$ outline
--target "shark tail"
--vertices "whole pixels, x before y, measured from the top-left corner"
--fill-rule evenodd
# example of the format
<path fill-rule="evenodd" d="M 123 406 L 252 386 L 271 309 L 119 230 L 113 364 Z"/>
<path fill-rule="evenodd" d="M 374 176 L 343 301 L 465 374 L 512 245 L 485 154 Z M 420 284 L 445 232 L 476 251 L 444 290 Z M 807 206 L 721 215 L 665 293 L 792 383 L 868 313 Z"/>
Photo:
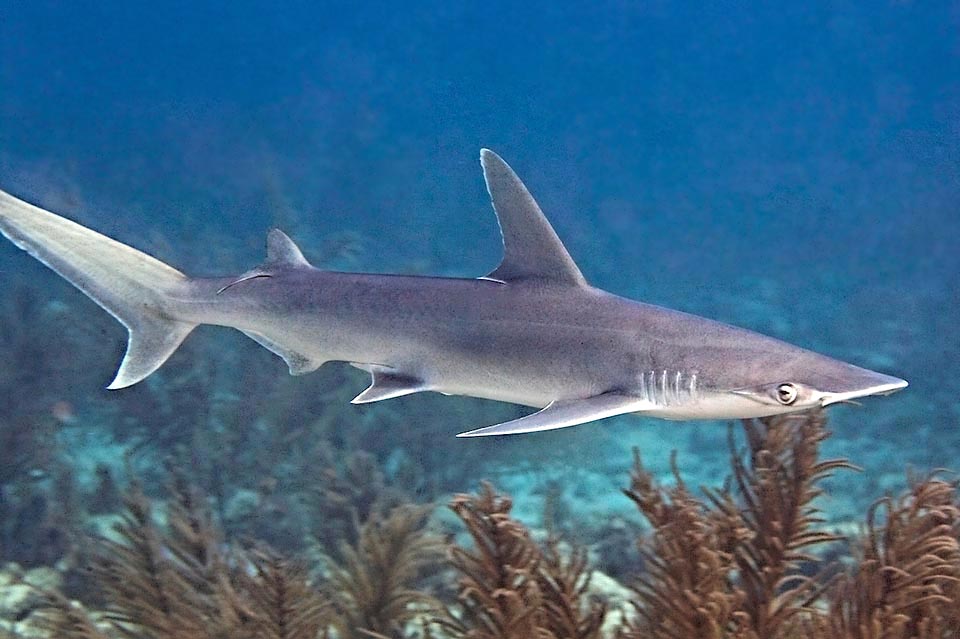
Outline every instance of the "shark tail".
<path fill-rule="evenodd" d="M 170 294 L 188 280 L 183 273 L 148 255 L 67 219 L 20 200 L 0 190 L 0 232 L 15 244 L 66 279 L 110 313 L 129 330 L 127 350 L 115 377 L 107 388 L 120 389 L 137 383 L 158 369 L 198 324 L 174 318 Z"/>

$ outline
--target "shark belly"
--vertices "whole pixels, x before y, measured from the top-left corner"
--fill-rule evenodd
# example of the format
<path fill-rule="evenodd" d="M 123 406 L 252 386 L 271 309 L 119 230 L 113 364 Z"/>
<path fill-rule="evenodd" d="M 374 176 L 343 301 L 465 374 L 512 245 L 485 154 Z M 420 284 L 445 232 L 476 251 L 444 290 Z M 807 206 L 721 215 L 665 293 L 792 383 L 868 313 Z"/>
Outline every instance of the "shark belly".
<path fill-rule="evenodd" d="M 294 374 L 308 373 L 328 361 L 350 362 L 372 373 L 375 369 L 416 384 L 416 390 L 482 398 L 541 408 L 554 402 L 583 399 L 615 391 L 645 401 L 643 414 L 673 420 L 731 418 L 769 415 L 771 407 L 758 404 L 745 407 L 736 397 L 715 389 L 710 356 L 701 361 L 691 349 L 668 346 L 676 339 L 660 329 L 659 308 L 642 307 L 613 296 L 585 293 L 571 303 L 569 292 L 564 305 L 549 291 L 508 287 L 485 281 L 331 273 L 315 269 L 271 278 L 249 280 L 220 292 L 225 280 L 193 280 L 178 312 L 193 321 L 237 328 L 283 358 Z M 676 325 L 677 313 L 664 311 L 663 324 Z"/>
<path fill-rule="evenodd" d="M 317 271 L 246 281 L 217 294 L 224 280 L 193 280 L 192 289 L 181 297 L 182 313 L 197 322 L 229 326 L 243 331 L 285 359 L 294 373 L 308 372 L 331 360 L 383 367 L 405 377 L 422 380 L 424 389 L 452 395 L 463 395 L 540 407 L 557 400 L 589 397 L 611 390 L 624 378 L 624 347 L 620 333 L 598 329 L 588 316 L 574 321 L 560 313 L 549 295 L 529 295 L 488 281 L 347 274 Z"/>

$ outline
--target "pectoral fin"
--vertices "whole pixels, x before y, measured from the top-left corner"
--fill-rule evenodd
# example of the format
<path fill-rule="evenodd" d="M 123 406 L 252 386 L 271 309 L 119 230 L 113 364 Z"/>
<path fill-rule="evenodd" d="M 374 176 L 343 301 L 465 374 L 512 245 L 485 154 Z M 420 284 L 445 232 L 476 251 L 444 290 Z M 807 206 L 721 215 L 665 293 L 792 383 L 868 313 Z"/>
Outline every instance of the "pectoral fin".
<path fill-rule="evenodd" d="M 425 382 L 415 376 L 405 375 L 387 366 L 369 364 L 353 363 L 354 366 L 370 372 L 372 378 L 370 386 L 351 401 L 352 404 L 364 404 L 389 399 L 419 392 L 429 390 Z"/>
<path fill-rule="evenodd" d="M 606 393 L 594 397 L 577 400 L 554 401 L 539 412 L 511 421 L 458 434 L 457 437 L 475 437 L 527 433 L 565 428 L 626 413 L 639 412 L 655 407 L 650 401 L 617 393 Z"/>

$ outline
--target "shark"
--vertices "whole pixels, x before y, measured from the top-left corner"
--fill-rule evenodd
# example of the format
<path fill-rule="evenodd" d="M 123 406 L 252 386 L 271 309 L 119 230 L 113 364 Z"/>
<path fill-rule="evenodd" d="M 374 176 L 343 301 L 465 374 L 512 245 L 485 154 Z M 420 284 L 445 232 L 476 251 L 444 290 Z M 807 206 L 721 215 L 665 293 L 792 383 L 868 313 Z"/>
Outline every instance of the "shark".
<path fill-rule="evenodd" d="M 351 402 L 365 404 L 427 391 L 491 399 L 539 409 L 517 419 L 460 433 L 459 438 L 549 431 L 627 414 L 678 420 L 753 418 L 814 409 L 869 396 L 889 394 L 908 386 L 905 380 L 850 364 L 753 331 L 690 314 L 621 297 L 590 285 L 525 185 L 505 161 L 488 149 L 481 150 L 481 166 L 502 235 L 503 259 L 493 271 L 479 279 L 339 272 L 315 268 L 288 236 L 277 228 L 268 231 L 265 261 L 247 272 L 229 277 L 192 277 L 147 254 L 68 219 L 0 191 L 0 233 L 74 285 L 122 323 L 128 331 L 127 349 L 109 389 L 119 389 L 136 384 L 157 370 L 199 324 L 236 328 L 283 359 L 294 376 L 308 373 L 331 361 L 347 362 L 371 374 L 370 385 Z"/>

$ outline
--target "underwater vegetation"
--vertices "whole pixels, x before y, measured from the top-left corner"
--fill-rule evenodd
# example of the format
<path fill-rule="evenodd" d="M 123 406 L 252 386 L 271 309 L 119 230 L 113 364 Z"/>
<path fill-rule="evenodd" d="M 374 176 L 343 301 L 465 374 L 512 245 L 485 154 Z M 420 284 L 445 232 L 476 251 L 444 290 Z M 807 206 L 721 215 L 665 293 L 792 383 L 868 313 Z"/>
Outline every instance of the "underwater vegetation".
<path fill-rule="evenodd" d="M 410 495 L 380 482 L 378 496 L 345 490 L 342 478 L 320 483 L 326 493 L 343 491 L 340 501 L 327 494 L 313 512 L 310 524 L 323 531 L 326 507 L 341 535 L 335 546 L 332 532 L 314 535 L 304 552 L 294 555 L 246 535 L 226 535 L 211 500 L 175 465 L 167 471 L 167 495 L 150 498 L 139 481 L 129 482 L 111 530 L 77 544 L 63 585 L 34 585 L 8 565 L 8 580 L 35 593 L 32 605 L 21 610 L 7 636 L 29 625 L 31 635 L 72 639 L 318 638 L 415 637 L 583 639 L 714 638 L 774 639 L 800 637 L 839 639 L 956 637 L 960 629 L 960 497 L 957 480 L 945 473 L 911 478 L 905 493 L 880 498 L 868 511 L 858 533 L 840 534 L 817 507 L 826 477 L 854 467 L 845 459 L 821 459 L 820 446 L 829 434 L 821 411 L 742 422 L 745 446 L 731 435 L 730 477 L 722 487 L 695 489 L 684 483 L 680 459 L 672 459 L 673 482 L 659 483 L 636 455 L 625 492 L 648 524 L 634 541 L 637 571 L 620 585 L 591 567 L 597 562 L 595 546 L 573 544 L 556 533 L 532 529 L 513 516 L 513 499 L 485 481 L 476 492 L 447 498 L 447 509 L 412 503 Z M 82 585 L 66 595 L 62 587 L 71 580 Z M 370 472 L 370 459 L 351 461 Z"/>

